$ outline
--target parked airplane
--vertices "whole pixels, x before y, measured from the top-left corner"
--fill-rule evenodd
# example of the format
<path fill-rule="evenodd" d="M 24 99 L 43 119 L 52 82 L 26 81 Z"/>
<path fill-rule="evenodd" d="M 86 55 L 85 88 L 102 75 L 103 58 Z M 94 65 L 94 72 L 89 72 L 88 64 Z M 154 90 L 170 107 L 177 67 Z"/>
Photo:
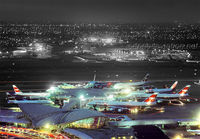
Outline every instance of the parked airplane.
<path fill-rule="evenodd" d="M 195 135 L 198 135 L 199 137 L 200 133 L 200 130 L 195 130 L 189 129 L 186 131 Z"/>
<path fill-rule="evenodd" d="M 7 96 L 9 101 L 9 103 L 19 102 L 15 100 L 21 100 L 19 101 L 23 103 L 22 100 L 29 100 L 31 103 L 31 100 L 35 100 L 33 102 L 37 103 L 36 100 L 43 100 L 39 102 L 45 102 L 43 103 L 49 102 L 49 99 L 50 99 L 55 102 L 62 100 L 69 100 L 69 99 L 74 97 L 79 98 L 83 100 L 85 100 L 93 98 L 103 98 L 110 95 L 108 94 L 112 91 L 117 91 L 114 89 L 109 88 L 105 89 L 85 88 L 79 88 L 63 89 L 59 89 L 55 90 L 55 88 L 51 88 L 50 91 L 45 92 L 47 93 L 24 93 L 17 88 L 17 86 L 13 85 L 14 93 L 12 92 L 7 92 Z M 47 99 L 48 101 L 46 101 Z"/>
<path fill-rule="evenodd" d="M 6 102 L 16 104 L 27 103 L 31 103 L 44 104 L 53 104 L 53 101 L 46 99 L 41 100 L 37 99 L 33 99 L 35 100 L 31 99 L 32 100 L 23 99 L 20 100 L 15 98 L 15 99 L 8 98 L 8 101 Z"/>
<path fill-rule="evenodd" d="M 186 86 L 178 92 L 176 93 L 159 93 L 157 94 L 157 98 L 170 99 L 180 99 L 178 98 L 189 96 L 188 91 L 188 90 L 191 86 L 192 85 L 188 85 Z M 127 95 L 120 98 L 121 97 L 117 97 L 121 99 L 125 99 L 134 98 L 132 97 L 137 98 L 144 98 L 149 97 L 155 92 L 145 93 L 137 92 L 134 92 L 130 93 Z"/>
<path fill-rule="evenodd" d="M 17 86 L 13 85 L 13 87 L 15 94 L 13 95 L 27 96 L 35 96 L 44 97 L 50 95 L 47 93 L 32 93 L 34 92 L 28 93 L 23 93 Z"/>
<path fill-rule="evenodd" d="M 185 104 L 180 100 L 178 99 L 159 99 L 158 98 L 157 103 L 162 106 L 167 105 L 181 106 Z"/>
<path fill-rule="evenodd" d="M 17 103 L 15 104 L 22 103 L 53 103 L 52 101 L 48 99 L 49 94 L 47 93 L 24 93 L 17 88 L 17 86 L 13 85 L 14 93 L 7 92 L 8 103 Z"/>
<path fill-rule="evenodd" d="M 157 94 L 152 94 L 152 95 L 143 101 L 141 102 L 130 101 L 132 102 L 125 101 L 127 102 L 119 101 L 99 100 L 94 100 L 86 104 L 89 106 L 92 107 L 100 106 L 101 107 L 106 107 L 119 108 L 123 109 L 121 108 L 141 108 L 153 106 L 157 104 L 156 100 Z"/>
<path fill-rule="evenodd" d="M 155 88 L 147 90 L 144 91 L 148 92 L 146 91 L 151 92 L 163 93 L 170 92 L 174 91 L 178 83 L 178 81 L 174 82 L 174 84 L 169 88 L 160 88 L 162 89 Z"/>
<path fill-rule="evenodd" d="M 115 83 L 113 86 L 114 89 L 123 89 L 129 87 L 136 86 L 140 86 L 144 85 L 148 83 L 149 75 L 150 74 L 146 74 L 142 81 L 136 82 L 123 82 Z"/>
<path fill-rule="evenodd" d="M 93 81 L 89 81 L 86 85 L 82 86 L 75 86 L 68 84 L 59 85 L 58 88 L 66 89 L 81 88 L 90 88 L 101 89 L 108 88 L 121 89 L 132 86 L 140 86 L 145 84 L 148 83 L 149 74 L 146 74 L 142 81 L 138 82 L 121 82 L 107 81 L 109 82 L 103 81 L 96 81 L 96 75 L 95 73 Z"/>
<path fill-rule="evenodd" d="M 38 104 L 42 103 L 49 104 L 49 103 L 53 103 L 53 101 L 52 101 L 46 97 L 34 96 L 30 96 L 16 95 L 9 93 L 7 93 L 7 102 L 9 103 L 13 103 L 17 104 L 22 103 L 40 103 Z"/>

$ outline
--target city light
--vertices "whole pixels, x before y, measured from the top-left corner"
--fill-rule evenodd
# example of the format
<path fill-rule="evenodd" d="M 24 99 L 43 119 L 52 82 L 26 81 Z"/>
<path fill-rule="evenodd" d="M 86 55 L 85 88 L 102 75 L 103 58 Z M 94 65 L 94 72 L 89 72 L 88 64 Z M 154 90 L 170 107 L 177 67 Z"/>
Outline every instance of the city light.
<path fill-rule="evenodd" d="M 112 38 L 104 38 L 100 40 L 105 44 L 110 44 L 114 43 L 114 39 Z"/>
<path fill-rule="evenodd" d="M 37 51 L 44 51 L 44 46 L 40 43 L 35 43 L 36 52 Z"/>
<path fill-rule="evenodd" d="M 88 40 L 91 42 L 97 42 L 98 40 L 98 39 L 94 37 L 90 37 Z"/>
<path fill-rule="evenodd" d="M 104 38 L 100 36 L 95 36 L 97 37 L 93 36 L 91 36 L 89 37 L 83 38 L 82 41 L 87 42 L 87 41 L 91 43 L 97 43 L 102 44 L 103 42 L 104 45 L 116 43 L 116 39 L 112 37 L 108 37 Z"/>

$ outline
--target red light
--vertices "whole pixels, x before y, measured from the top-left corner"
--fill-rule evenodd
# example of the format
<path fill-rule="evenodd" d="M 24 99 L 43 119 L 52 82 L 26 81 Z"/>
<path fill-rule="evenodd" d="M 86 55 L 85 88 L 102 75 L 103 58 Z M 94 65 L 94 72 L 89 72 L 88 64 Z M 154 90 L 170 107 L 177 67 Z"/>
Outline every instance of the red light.
<path fill-rule="evenodd" d="M 107 83 L 107 87 L 109 87 L 113 84 L 110 82 L 109 82 Z"/>

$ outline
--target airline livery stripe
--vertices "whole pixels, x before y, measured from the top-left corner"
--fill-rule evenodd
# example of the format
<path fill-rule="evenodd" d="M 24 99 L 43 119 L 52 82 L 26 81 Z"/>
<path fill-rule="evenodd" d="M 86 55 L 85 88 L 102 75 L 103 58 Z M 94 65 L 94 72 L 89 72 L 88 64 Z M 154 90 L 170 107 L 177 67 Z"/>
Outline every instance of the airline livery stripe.
<path fill-rule="evenodd" d="M 183 88 L 179 93 L 180 94 L 186 94 L 187 93 L 189 88 L 191 87 L 189 86 L 187 86 Z"/>
<path fill-rule="evenodd" d="M 20 90 L 19 89 L 15 89 L 14 88 L 15 92 L 20 92 Z"/>
<path fill-rule="evenodd" d="M 16 93 L 20 93 L 21 91 L 15 86 L 13 86 L 13 88 Z"/>
<path fill-rule="evenodd" d="M 154 102 L 156 100 L 156 96 L 158 95 L 154 94 L 153 95 L 146 99 L 145 102 Z"/>

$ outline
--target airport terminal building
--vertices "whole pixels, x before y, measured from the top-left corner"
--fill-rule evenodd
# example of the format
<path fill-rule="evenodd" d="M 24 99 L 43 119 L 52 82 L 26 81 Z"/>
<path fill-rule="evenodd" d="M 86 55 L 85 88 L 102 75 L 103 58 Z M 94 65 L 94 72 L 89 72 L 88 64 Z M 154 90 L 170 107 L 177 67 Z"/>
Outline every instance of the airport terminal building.
<path fill-rule="evenodd" d="M 19 104 L 19 106 L 22 112 L 18 115 L 16 117 L 8 118 L 1 118 L 1 123 L 5 122 L 6 123 L 10 123 L 19 126 L 35 128 L 47 128 L 51 130 L 53 130 L 57 129 L 62 130 L 66 128 L 86 128 L 90 129 L 101 128 L 105 123 L 107 119 L 107 116 L 100 112 L 86 109 L 74 109 L 68 110 L 62 109 L 48 105 L 36 104 Z"/>
<path fill-rule="evenodd" d="M 79 139 L 79 138 L 84 139 L 98 139 L 107 138 L 111 139 L 124 138 L 132 139 L 137 135 L 135 132 L 143 134 L 144 133 L 143 128 L 148 128 L 153 130 L 148 134 L 153 135 L 152 132 L 161 130 L 151 125 L 164 126 L 169 126 L 175 128 L 174 125 L 179 126 L 188 126 L 192 122 L 185 120 L 181 121 L 177 119 L 172 120 L 168 119 L 150 120 L 141 120 L 110 122 L 108 122 L 109 118 L 104 114 L 100 112 L 92 110 L 84 109 L 75 109 L 72 107 L 76 105 L 76 101 L 75 103 L 69 103 L 60 108 L 54 106 L 42 104 L 19 104 L 19 108 L 21 109 L 21 112 L 11 114 L 8 117 L 4 116 L 0 116 L 0 121 L 1 127 L 3 124 L 18 127 L 22 127 L 34 129 L 45 130 L 53 133 L 58 131 L 72 138 Z M 156 135 L 162 137 L 164 139 L 165 135 L 159 131 Z M 193 122 L 193 126 L 199 125 L 199 122 Z M 108 124 L 109 123 L 109 126 L 105 126 Z"/>
<path fill-rule="evenodd" d="M 114 139 L 119 137 L 122 138 L 128 138 L 132 139 L 133 135 L 132 128 L 127 128 L 123 129 L 115 127 L 114 129 L 104 125 L 107 125 L 108 121 L 108 117 L 104 114 L 100 112 L 92 110 L 84 109 L 71 109 L 69 105 L 64 106 L 62 109 L 48 105 L 40 104 L 19 104 L 19 108 L 21 109 L 21 112 L 17 112 L 20 113 L 16 115 L 11 117 L 0 117 L 0 122 L 2 127 L 3 124 L 8 125 L 16 127 L 23 127 L 27 129 L 32 128 L 34 129 L 49 131 L 53 133 L 58 131 L 71 138 L 80 139 L 78 138 L 85 139 L 93 139 L 110 138 Z"/>

